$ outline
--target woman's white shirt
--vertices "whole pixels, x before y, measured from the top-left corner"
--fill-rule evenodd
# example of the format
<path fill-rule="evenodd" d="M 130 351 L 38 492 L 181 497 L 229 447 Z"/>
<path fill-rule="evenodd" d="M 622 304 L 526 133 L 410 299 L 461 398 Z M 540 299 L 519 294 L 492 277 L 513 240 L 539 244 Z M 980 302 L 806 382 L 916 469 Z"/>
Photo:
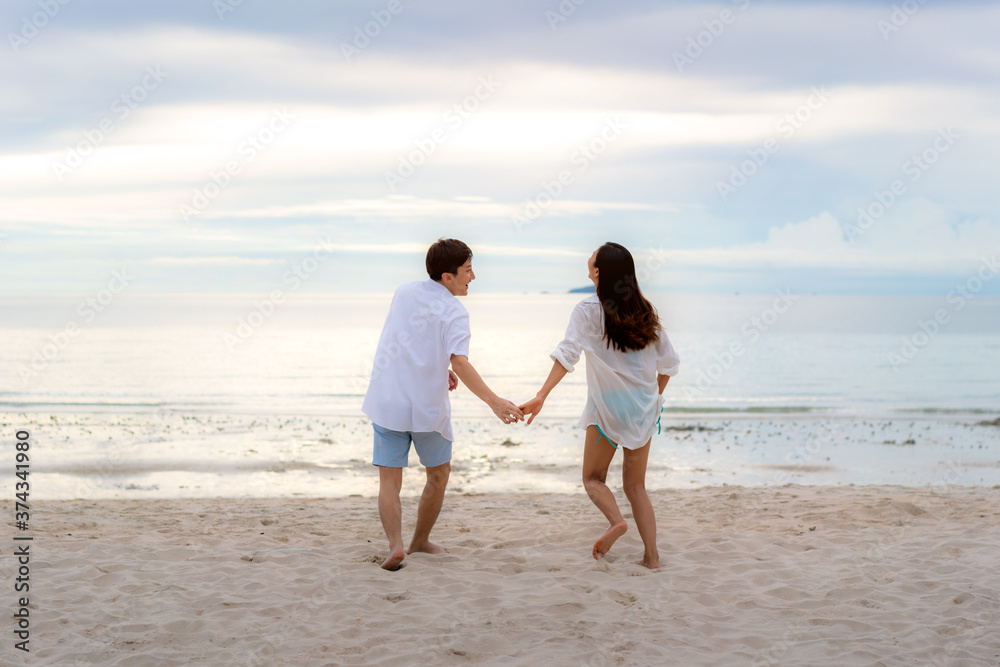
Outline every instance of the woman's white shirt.
<path fill-rule="evenodd" d="M 596 293 L 577 304 L 571 316 L 564 339 L 549 356 L 571 373 L 583 352 L 586 356 L 588 395 L 586 406 L 577 426 L 584 428 L 592 424 L 599 426 L 608 438 L 621 446 L 631 449 L 642 447 L 652 437 L 663 401 L 658 391 L 657 374 L 673 376 L 679 372 L 679 357 L 664 330 L 660 329 L 658 339 L 642 350 L 622 352 L 608 345 L 604 337 L 604 313 Z"/>

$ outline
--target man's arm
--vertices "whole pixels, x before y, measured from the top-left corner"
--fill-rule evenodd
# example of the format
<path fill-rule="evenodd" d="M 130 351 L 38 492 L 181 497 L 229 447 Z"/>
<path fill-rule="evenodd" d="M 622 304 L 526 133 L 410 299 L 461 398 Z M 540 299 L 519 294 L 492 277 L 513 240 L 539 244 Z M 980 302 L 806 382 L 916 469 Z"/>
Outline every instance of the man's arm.
<path fill-rule="evenodd" d="M 466 356 L 462 355 L 451 355 L 451 362 L 452 368 L 458 377 L 470 391 L 491 408 L 498 418 L 505 423 L 512 423 L 523 419 L 523 413 L 513 402 L 499 397 L 488 387 Z"/>
<path fill-rule="evenodd" d="M 540 411 L 546 398 L 551 391 L 565 376 L 568 372 L 559 361 L 554 361 L 548 377 L 539 391 L 534 398 L 528 401 L 519 408 L 526 414 L 532 414 L 528 419 L 527 424 L 530 424 Z"/>

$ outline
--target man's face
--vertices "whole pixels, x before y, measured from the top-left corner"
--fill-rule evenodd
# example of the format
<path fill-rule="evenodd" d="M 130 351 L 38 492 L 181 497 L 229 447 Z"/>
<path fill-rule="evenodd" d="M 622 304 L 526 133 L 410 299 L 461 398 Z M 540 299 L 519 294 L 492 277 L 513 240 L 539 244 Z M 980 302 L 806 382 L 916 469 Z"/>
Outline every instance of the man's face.
<path fill-rule="evenodd" d="M 468 284 L 476 278 L 472 268 L 472 261 L 470 257 L 463 265 L 459 267 L 456 274 L 446 273 L 442 274 L 442 282 L 454 296 L 466 296 L 468 293 Z"/>

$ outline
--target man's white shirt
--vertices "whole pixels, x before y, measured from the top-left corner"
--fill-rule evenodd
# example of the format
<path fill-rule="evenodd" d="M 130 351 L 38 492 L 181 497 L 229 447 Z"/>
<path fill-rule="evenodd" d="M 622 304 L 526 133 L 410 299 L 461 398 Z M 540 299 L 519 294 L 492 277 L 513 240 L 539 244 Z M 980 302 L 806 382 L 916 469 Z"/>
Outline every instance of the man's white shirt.
<path fill-rule="evenodd" d="M 471 335 L 467 310 L 443 284 L 429 280 L 401 285 L 394 294 L 376 351 L 370 383 L 361 409 L 376 425 L 396 431 L 439 432 L 445 439 L 454 440 L 451 424 L 451 408 L 448 393 L 448 369 L 452 355 L 468 356 Z"/>

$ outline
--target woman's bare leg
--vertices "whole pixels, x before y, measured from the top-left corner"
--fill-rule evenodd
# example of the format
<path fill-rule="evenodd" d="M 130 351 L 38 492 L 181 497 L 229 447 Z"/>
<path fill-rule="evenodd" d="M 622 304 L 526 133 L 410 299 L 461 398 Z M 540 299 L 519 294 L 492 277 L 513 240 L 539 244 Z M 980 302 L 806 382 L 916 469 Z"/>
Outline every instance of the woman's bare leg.
<path fill-rule="evenodd" d="M 645 488 L 645 476 L 650 446 L 648 441 L 643 447 L 632 450 L 622 448 L 624 454 L 623 467 L 623 484 L 625 493 L 630 503 L 636 524 L 645 548 L 643 560 L 638 563 L 652 569 L 659 568 L 659 561 L 656 543 L 656 527 L 654 511 Z"/>
<path fill-rule="evenodd" d="M 609 521 L 610 527 L 594 544 L 592 555 L 596 559 L 607 553 L 618 538 L 626 532 L 627 526 L 613 494 L 606 484 L 607 472 L 615 452 L 614 446 L 600 434 L 595 426 L 589 426 L 586 430 L 586 440 L 583 465 L 583 482 L 588 495 Z"/>

